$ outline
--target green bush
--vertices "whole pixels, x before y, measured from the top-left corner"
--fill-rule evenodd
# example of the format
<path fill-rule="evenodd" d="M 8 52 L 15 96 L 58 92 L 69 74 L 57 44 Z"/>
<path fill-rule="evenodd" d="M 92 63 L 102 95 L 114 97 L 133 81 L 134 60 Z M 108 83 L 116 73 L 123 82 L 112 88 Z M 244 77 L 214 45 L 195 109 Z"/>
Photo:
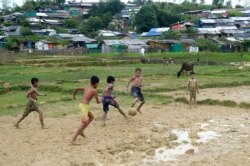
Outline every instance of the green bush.
<path fill-rule="evenodd" d="M 215 52 L 219 51 L 219 46 L 212 41 L 208 39 L 202 38 L 198 38 L 197 40 L 196 38 L 197 45 L 200 49 L 200 51 L 208 51 Z"/>

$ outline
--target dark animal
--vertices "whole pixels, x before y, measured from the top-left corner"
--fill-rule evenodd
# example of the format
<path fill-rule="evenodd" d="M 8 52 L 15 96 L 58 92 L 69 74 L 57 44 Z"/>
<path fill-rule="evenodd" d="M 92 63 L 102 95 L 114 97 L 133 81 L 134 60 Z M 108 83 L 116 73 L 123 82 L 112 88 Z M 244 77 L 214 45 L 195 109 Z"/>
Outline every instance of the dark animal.
<path fill-rule="evenodd" d="M 188 71 L 193 71 L 194 69 L 194 65 L 195 64 L 186 62 L 184 63 L 183 63 L 181 68 L 179 72 L 177 74 L 178 79 L 185 70 L 186 74 L 186 76 Z"/>

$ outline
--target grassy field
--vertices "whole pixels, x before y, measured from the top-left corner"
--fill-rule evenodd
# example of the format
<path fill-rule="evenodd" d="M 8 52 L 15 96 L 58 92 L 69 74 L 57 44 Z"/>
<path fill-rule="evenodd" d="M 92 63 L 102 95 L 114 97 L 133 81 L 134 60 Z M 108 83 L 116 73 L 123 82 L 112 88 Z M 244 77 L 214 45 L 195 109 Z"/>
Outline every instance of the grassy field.
<path fill-rule="evenodd" d="M 119 59 L 117 54 L 113 54 L 105 56 L 100 55 L 78 56 L 71 57 L 57 56 L 24 56 L 19 56 L 15 63 L 0 65 L 0 115 L 18 115 L 23 111 L 26 101 L 25 96 L 25 92 L 30 86 L 29 80 L 33 77 L 38 77 L 41 82 L 41 86 L 40 90 L 48 95 L 47 97 L 40 97 L 39 100 L 41 107 L 47 115 L 55 117 L 68 115 L 77 112 L 76 106 L 80 97 L 80 93 L 77 101 L 71 101 L 71 94 L 73 89 L 77 87 L 83 87 L 89 84 L 89 79 L 92 75 L 96 75 L 100 77 L 101 81 L 98 89 L 101 95 L 102 90 L 105 85 L 106 77 L 111 74 L 117 78 L 116 85 L 116 93 L 121 106 L 127 107 L 132 102 L 132 98 L 129 93 L 125 93 L 125 88 L 128 80 L 133 75 L 135 67 L 141 67 L 143 72 L 142 74 L 144 79 L 143 83 L 149 85 L 142 88 L 147 102 L 153 104 L 168 104 L 174 101 L 171 96 L 168 97 L 159 95 L 158 92 L 166 92 L 186 89 L 185 88 L 188 77 L 177 78 L 176 74 L 180 67 L 179 63 L 167 66 L 160 64 L 142 64 L 136 59 L 129 59 L 139 55 L 134 54 L 128 55 L 128 59 Z M 232 87 L 244 85 L 250 85 L 249 74 L 250 76 L 250 68 L 245 67 L 239 70 L 239 66 L 233 66 L 228 63 L 233 62 L 241 62 L 250 60 L 250 55 L 245 53 L 241 56 L 239 53 L 231 54 L 201 53 L 199 56 L 201 63 L 195 66 L 195 71 L 201 88 L 226 87 Z M 146 58 L 161 58 L 165 56 L 174 58 L 176 62 L 193 61 L 197 59 L 197 54 L 158 54 L 148 54 Z M 208 61 L 213 62 L 218 65 L 204 65 Z M 101 106 L 95 108 L 100 111 Z"/>

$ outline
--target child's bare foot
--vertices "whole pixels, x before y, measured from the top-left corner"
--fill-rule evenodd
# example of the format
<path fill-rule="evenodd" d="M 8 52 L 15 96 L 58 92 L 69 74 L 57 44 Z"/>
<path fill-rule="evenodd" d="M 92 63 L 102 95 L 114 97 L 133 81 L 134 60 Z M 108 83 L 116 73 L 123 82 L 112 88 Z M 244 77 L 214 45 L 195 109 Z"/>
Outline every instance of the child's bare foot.
<path fill-rule="evenodd" d="M 80 134 L 80 135 L 85 138 L 86 138 L 86 135 L 83 133 Z"/>
<path fill-rule="evenodd" d="M 137 109 L 137 111 L 141 114 L 143 113 L 139 110 L 141 109 Z"/>
<path fill-rule="evenodd" d="M 42 126 L 41 125 L 41 129 L 50 129 L 48 127 Z"/>
<path fill-rule="evenodd" d="M 75 142 L 71 142 L 70 145 L 77 146 L 81 145 L 80 144 L 76 144 Z"/>
<path fill-rule="evenodd" d="M 19 129 L 19 125 L 18 124 L 14 124 L 14 128 L 15 126 L 18 130 Z"/>
<path fill-rule="evenodd" d="M 102 123 L 101 127 L 105 127 L 107 125 L 104 123 Z"/>

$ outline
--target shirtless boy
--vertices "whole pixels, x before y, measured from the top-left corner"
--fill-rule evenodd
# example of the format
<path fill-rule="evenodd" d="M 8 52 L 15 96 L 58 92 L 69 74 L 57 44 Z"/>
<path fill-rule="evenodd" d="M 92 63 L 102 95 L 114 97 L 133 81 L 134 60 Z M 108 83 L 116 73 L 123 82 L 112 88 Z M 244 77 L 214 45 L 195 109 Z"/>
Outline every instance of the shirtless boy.
<path fill-rule="evenodd" d="M 94 117 L 89 108 L 89 104 L 93 97 L 95 98 L 97 103 L 98 103 L 99 105 L 100 101 L 98 97 L 96 88 L 97 88 L 99 82 L 99 78 L 95 76 L 92 76 L 90 81 L 91 85 L 89 87 L 83 88 L 78 88 L 74 90 L 73 95 L 73 99 L 75 99 L 75 96 L 78 91 L 80 91 L 84 92 L 83 95 L 82 99 L 79 105 L 79 110 L 80 108 L 82 116 L 81 121 L 81 123 L 79 127 L 74 134 L 70 143 L 74 145 L 77 138 L 80 135 L 84 137 L 85 137 L 84 132 L 85 128 L 93 121 Z"/>
<path fill-rule="evenodd" d="M 198 85 L 197 81 L 195 77 L 195 73 L 193 72 L 190 73 L 190 78 L 187 85 L 187 89 L 190 95 L 190 97 L 189 104 L 191 109 L 192 101 L 193 99 L 194 101 L 194 106 L 195 108 L 197 104 L 196 99 L 196 91 L 199 95 Z"/>
<path fill-rule="evenodd" d="M 46 94 L 42 94 L 38 92 L 39 84 L 39 79 L 37 78 L 32 78 L 31 81 L 31 85 L 32 85 L 30 90 L 28 92 L 27 90 L 26 96 L 28 100 L 27 102 L 25 111 L 22 116 L 17 122 L 14 126 L 17 128 L 19 128 L 19 126 L 20 122 L 24 120 L 30 113 L 35 111 L 36 112 L 39 114 L 39 118 L 41 125 L 42 130 L 44 127 L 43 113 L 40 110 L 37 103 L 37 96 L 46 96 Z"/>
<path fill-rule="evenodd" d="M 141 91 L 142 81 L 141 72 L 141 68 L 136 68 L 135 70 L 135 74 L 129 81 L 127 86 L 127 90 L 128 92 L 128 88 L 131 83 L 131 93 L 134 98 L 134 102 L 132 103 L 132 107 L 134 107 L 139 101 L 139 104 L 137 108 L 137 110 L 140 114 L 141 112 L 140 110 L 141 108 L 145 103 L 144 97 Z"/>
<path fill-rule="evenodd" d="M 115 78 L 112 76 L 108 76 L 107 79 L 107 83 L 104 89 L 103 94 L 103 101 L 102 99 L 103 105 L 103 116 L 102 118 L 103 124 L 101 125 L 105 126 L 105 122 L 107 117 L 107 114 L 109 110 L 109 105 L 113 106 L 114 107 L 123 115 L 126 120 L 127 118 L 127 116 L 126 115 L 120 107 L 116 100 L 115 101 L 115 96 L 112 96 L 112 94 L 114 86 Z"/>

